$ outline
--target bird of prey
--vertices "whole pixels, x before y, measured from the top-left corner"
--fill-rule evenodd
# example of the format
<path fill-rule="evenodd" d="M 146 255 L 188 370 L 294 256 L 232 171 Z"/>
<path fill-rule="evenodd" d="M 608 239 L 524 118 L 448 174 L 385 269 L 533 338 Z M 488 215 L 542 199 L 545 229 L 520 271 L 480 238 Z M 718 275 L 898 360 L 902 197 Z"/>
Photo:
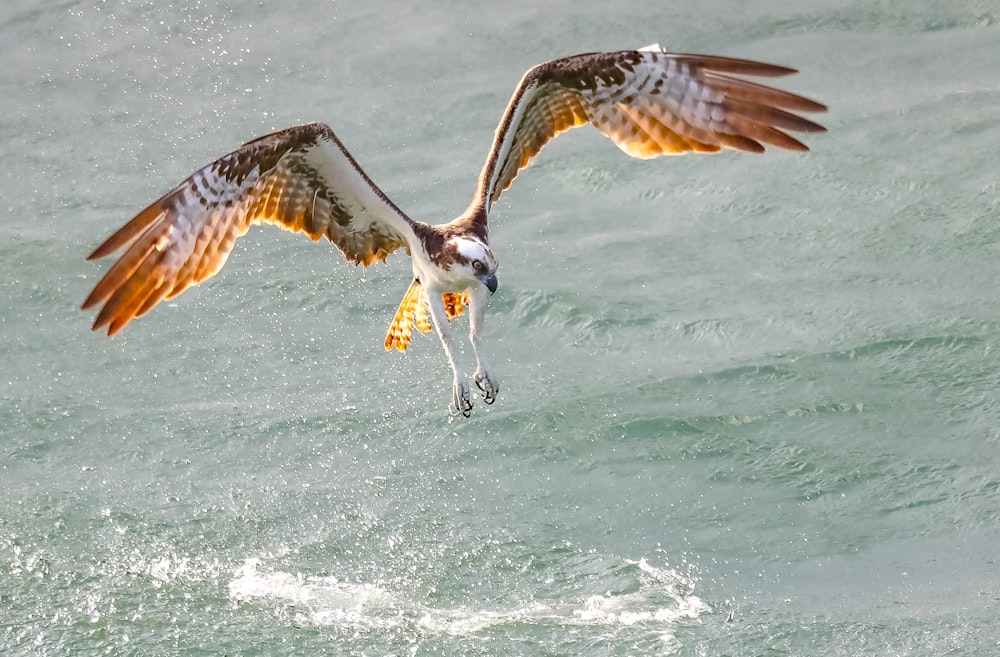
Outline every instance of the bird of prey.
<path fill-rule="evenodd" d="M 530 68 L 517 86 L 501 118 L 470 204 L 455 220 L 436 226 L 410 218 L 369 178 L 328 125 L 320 123 L 302 124 L 255 139 L 200 169 L 134 217 L 92 252 L 88 261 L 125 249 L 84 301 L 82 309 L 101 306 L 92 328 L 113 335 L 161 302 L 218 273 L 240 237 L 254 224 L 268 224 L 334 243 L 350 261 L 368 266 L 402 248 L 411 256 L 413 278 L 390 325 L 384 347 L 406 351 L 414 328 L 438 333 L 453 374 L 451 407 L 456 412 L 469 417 L 473 400 L 471 385 L 457 361 L 450 321 L 467 307 L 470 320 L 469 338 L 477 361 L 473 378 L 485 403 L 493 404 L 500 389 L 498 377 L 484 356 L 481 338 L 487 294 L 498 290 L 497 260 L 489 244 L 488 215 L 499 198 L 550 139 L 569 129 L 590 124 L 631 157 L 647 159 L 674 154 L 715 152 L 725 149 L 761 153 L 768 146 L 803 152 L 809 148 L 788 132 L 817 133 L 826 129 L 799 114 L 826 111 L 821 103 L 747 79 L 795 74 L 792 68 L 729 57 L 672 53 L 655 44 L 642 49 L 581 54 L 553 60 Z"/>

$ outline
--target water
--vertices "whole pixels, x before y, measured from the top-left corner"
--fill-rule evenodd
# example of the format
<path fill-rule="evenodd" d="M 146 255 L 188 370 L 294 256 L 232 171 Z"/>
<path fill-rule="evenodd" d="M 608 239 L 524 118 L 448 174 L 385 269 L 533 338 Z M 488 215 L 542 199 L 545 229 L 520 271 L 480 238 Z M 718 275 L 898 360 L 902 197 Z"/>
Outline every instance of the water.
<path fill-rule="evenodd" d="M 7 0 L 0 12 L 2 172 L 0 443 L 0 653 L 7 655 L 363 654 L 368 655 L 994 655 L 998 649 L 1000 498 L 1000 355 L 998 188 L 1000 11 L 994 3 L 642 2 L 616 12 L 606 3 L 278 3 L 126 3 Z M 92 333 L 79 304 L 105 267 L 82 260 L 110 231 L 197 167 L 254 135 L 310 119 L 328 121 L 381 187 L 414 217 L 443 222 L 465 206 L 502 107 L 523 71 L 533 63 L 572 52 L 656 43 L 676 49 L 760 58 L 802 69 L 786 86 L 829 103 L 828 134 L 809 139 L 813 153 L 631 161 L 594 133 L 579 131 L 555 141 L 504 197 L 494 217 L 501 286 L 487 313 L 487 343 L 503 381 L 501 401 L 463 421 L 447 417 L 449 375 L 436 338 L 420 337 L 407 355 L 384 354 L 381 339 L 409 277 L 406 258 L 360 272 L 327 245 L 262 228 L 242 240 L 222 275 L 160 307 L 113 340 Z"/>

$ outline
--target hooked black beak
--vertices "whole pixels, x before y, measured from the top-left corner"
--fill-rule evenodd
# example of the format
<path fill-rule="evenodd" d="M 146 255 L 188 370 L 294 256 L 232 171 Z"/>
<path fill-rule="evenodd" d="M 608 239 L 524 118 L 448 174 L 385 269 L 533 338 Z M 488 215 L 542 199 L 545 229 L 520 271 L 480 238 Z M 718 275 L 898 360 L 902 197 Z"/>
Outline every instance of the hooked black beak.
<path fill-rule="evenodd" d="M 485 285 L 492 295 L 496 290 L 498 286 L 498 282 L 495 274 L 491 273 L 480 277 L 481 282 Z"/>

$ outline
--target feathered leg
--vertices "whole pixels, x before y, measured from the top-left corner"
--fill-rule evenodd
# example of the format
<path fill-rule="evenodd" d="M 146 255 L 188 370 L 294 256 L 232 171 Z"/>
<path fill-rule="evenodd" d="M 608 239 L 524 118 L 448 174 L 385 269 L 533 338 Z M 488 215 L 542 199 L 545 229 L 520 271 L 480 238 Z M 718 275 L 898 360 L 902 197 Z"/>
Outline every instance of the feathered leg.
<path fill-rule="evenodd" d="M 469 294 L 470 340 L 477 359 L 477 369 L 474 376 L 475 383 L 483 393 L 483 401 L 489 405 L 496 401 L 499 391 L 499 382 L 485 358 L 483 354 L 480 334 L 483 324 L 487 290 L 485 286 L 479 285 Z"/>
<path fill-rule="evenodd" d="M 466 418 L 471 415 L 472 404 L 469 384 L 465 377 L 461 374 L 456 360 L 447 311 L 441 294 L 430 292 L 428 298 L 432 319 L 453 372 L 453 407 Z"/>

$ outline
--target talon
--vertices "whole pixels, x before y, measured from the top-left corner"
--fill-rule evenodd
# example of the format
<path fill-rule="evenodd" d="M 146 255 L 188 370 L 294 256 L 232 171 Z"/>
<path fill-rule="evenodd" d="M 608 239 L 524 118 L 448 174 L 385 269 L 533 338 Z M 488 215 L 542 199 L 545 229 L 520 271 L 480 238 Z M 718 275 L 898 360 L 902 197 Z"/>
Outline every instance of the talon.
<path fill-rule="evenodd" d="M 486 405 L 491 405 L 498 399 L 499 386 L 490 376 L 477 372 L 473 378 L 477 386 L 483 394 L 483 400 Z"/>
<path fill-rule="evenodd" d="M 460 415 L 466 418 L 471 417 L 471 407 L 465 410 L 459 409 L 453 405 L 450 415 L 455 416 Z"/>
<path fill-rule="evenodd" d="M 471 417 L 472 402 L 469 400 L 455 398 L 453 401 L 453 407 L 457 412 L 465 417 Z"/>
<path fill-rule="evenodd" d="M 473 405 L 469 393 L 468 385 L 466 381 L 456 382 L 453 389 L 453 408 L 462 415 L 467 418 L 471 416 L 471 410 Z"/>

